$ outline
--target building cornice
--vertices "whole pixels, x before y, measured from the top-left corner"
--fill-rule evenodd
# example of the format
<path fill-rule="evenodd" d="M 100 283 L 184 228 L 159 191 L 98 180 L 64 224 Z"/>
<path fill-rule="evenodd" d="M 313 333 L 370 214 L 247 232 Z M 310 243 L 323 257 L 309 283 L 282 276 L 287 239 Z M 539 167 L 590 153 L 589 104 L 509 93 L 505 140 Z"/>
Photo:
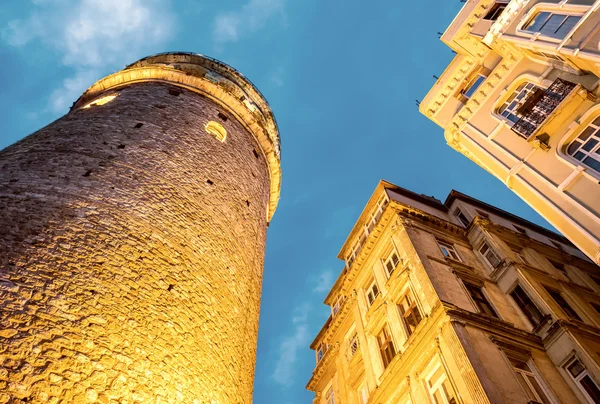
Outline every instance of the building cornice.
<path fill-rule="evenodd" d="M 220 105 L 234 115 L 256 139 L 264 155 L 269 169 L 270 183 L 270 197 L 266 219 L 270 221 L 276 209 L 280 195 L 281 182 L 280 141 L 277 124 L 267 101 L 250 81 L 230 66 L 211 58 L 202 55 L 187 53 L 165 53 L 145 58 L 129 66 L 125 69 L 108 76 L 96 82 L 74 103 L 71 111 L 84 107 L 104 93 L 117 90 L 132 84 L 150 82 L 160 82 L 183 88 L 204 95 Z"/>

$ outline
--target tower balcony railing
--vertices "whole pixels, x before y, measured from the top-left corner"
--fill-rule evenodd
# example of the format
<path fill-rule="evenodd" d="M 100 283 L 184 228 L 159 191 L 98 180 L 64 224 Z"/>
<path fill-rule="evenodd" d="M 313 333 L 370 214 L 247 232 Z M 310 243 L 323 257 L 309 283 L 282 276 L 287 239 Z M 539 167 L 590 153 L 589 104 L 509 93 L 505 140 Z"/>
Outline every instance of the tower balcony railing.
<path fill-rule="evenodd" d="M 548 119 L 556 109 L 576 88 L 577 84 L 558 78 L 545 90 L 543 88 L 533 92 L 518 111 L 521 117 L 512 127 L 513 131 L 523 138 L 528 139 L 537 132 L 537 131 Z"/>

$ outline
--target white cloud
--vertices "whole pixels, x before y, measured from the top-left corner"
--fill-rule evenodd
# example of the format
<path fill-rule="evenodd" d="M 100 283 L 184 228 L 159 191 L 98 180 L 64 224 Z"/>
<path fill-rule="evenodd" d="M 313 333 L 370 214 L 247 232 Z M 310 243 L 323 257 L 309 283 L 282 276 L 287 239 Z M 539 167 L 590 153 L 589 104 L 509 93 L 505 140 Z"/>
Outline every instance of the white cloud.
<path fill-rule="evenodd" d="M 308 321 L 308 316 L 310 309 L 310 305 L 304 304 L 296 308 L 292 321 L 294 328 L 293 334 L 288 336 L 282 340 L 279 349 L 279 358 L 276 364 L 272 377 L 276 382 L 283 386 L 288 387 L 292 385 L 294 381 L 294 372 L 298 351 L 305 348 L 309 344 Z"/>
<path fill-rule="evenodd" d="M 169 8 L 169 0 L 33 0 L 33 11 L 27 19 L 10 21 L 1 34 L 2 39 L 11 45 L 17 47 L 25 46 L 37 41 L 57 52 L 60 56 L 62 64 L 74 70 L 72 76 L 64 80 L 61 87 L 56 89 L 50 97 L 50 109 L 54 112 L 63 112 L 83 91 L 108 70 L 115 70 L 134 61 L 170 38 L 174 18 Z"/>
<path fill-rule="evenodd" d="M 334 282 L 334 273 L 330 270 L 326 270 L 319 275 L 314 281 L 315 285 L 312 292 L 318 293 L 322 293 L 330 290 Z"/>
<path fill-rule="evenodd" d="M 229 42 L 236 42 L 243 34 L 254 32 L 260 29 L 271 19 L 275 17 L 285 20 L 285 15 L 284 10 L 285 0 L 250 0 L 239 9 L 240 10 L 219 14 L 215 19 L 213 33 L 215 41 L 221 44 Z"/>

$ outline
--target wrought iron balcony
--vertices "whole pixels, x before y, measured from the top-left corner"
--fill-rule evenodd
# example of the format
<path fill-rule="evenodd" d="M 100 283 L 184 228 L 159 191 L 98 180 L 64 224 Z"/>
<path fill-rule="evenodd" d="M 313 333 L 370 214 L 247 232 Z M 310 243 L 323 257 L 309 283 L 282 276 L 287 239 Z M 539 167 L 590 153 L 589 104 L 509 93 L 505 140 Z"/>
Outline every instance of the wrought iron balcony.
<path fill-rule="evenodd" d="M 559 105 L 575 88 L 577 84 L 558 78 L 545 90 L 539 89 L 531 93 L 531 94 L 522 106 L 517 111 L 521 118 L 513 125 L 512 130 L 522 137 L 527 139 L 543 124 Z"/>

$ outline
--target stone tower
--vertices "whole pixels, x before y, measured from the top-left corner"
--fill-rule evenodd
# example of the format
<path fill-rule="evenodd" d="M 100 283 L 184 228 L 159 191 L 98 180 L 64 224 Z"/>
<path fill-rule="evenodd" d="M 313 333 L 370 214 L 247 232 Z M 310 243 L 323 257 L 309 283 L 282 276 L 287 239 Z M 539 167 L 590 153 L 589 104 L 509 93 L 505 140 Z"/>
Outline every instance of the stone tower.
<path fill-rule="evenodd" d="M 147 57 L 92 85 L 64 117 L 0 152 L 0 402 L 103 403 L 250 403 L 252 396 L 266 229 L 277 205 L 280 187 L 280 149 L 277 125 L 265 98 L 243 75 L 221 62 L 197 54 L 169 53 Z"/>

